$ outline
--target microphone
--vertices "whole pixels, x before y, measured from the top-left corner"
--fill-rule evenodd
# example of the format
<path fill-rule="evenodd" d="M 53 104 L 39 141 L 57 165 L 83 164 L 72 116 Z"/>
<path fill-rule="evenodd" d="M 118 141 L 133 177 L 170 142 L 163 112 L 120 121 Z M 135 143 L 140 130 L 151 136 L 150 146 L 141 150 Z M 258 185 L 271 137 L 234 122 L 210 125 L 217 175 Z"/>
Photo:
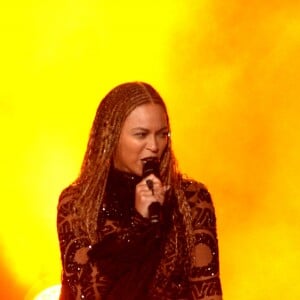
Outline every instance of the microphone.
<path fill-rule="evenodd" d="M 153 174 L 157 177 L 159 178 L 160 177 L 159 170 L 159 162 L 158 158 L 154 157 L 150 157 L 143 159 L 143 161 L 144 165 L 143 166 L 143 178 L 147 177 L 148 175 Z M 150 223 L 154 224 L 159 223 L 160 219 L 161 208 L 161 204 L 158 202 L 152 202 L 148 207 Z M 152 192 L 152 194 L 154 193 L 153 186 L 153 181 L 149 179 L 145 181 L 148 187 Z"/>

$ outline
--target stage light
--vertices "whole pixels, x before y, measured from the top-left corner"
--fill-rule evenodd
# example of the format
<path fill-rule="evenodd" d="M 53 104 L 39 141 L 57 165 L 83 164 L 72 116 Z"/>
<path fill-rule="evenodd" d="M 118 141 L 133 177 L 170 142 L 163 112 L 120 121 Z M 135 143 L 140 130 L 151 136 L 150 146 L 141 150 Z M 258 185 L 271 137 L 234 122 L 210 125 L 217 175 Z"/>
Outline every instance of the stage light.
<path fill-rule="evenodd" d="M 58 300 L 59 298 L 60 290 L 61 286 L 59 284 L 57 285 L 56 285 L 49 287 L 42 291 L 37 295 L 32 299 L 34 300 Z"/>

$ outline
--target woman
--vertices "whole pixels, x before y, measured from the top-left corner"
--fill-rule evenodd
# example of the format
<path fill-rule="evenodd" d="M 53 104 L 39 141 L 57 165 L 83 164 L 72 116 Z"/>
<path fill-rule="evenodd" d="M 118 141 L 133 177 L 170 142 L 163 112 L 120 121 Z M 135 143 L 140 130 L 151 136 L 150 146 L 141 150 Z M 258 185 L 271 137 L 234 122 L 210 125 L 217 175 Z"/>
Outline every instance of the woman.
<path fill-rule="evenodd" d="M 166 106 L 162 99 L 155 89 L 148 84 L 141 82 L 131 82 L 117 86 L 106 95 L 99 105 L 91 131 L 80 174 L 76 181 L 61 193 L 58 206 L 57 226 L 63 267 L 62 280 L 61 299 L 113 299 L 117 300 L 168 299 L 193 299 L 220 300 L 222 296 L 219 273 L 218 248 L 214 208 L 209 193 L 203 184 L 184 178 L 176 168 L 176 161 L 172 152 L 170 136 L 170 126 Z M 159 202 L 158 218 L 153 221 L 149 211 L 150 204 Z M 145 168 L 150 160 L 154 161 L 158 171 L 151 170 L 147 175 Z"/>

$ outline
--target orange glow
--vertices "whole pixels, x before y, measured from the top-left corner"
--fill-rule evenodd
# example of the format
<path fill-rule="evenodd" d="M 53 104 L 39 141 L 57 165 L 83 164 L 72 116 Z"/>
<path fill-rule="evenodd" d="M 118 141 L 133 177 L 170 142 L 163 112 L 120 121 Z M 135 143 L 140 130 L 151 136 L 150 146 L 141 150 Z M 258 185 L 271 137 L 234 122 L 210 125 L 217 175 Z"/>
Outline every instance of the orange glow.
<path fill-rule="evenodd" d="M 166 100 L 171 118 L 173 144 L 182 171 L 207 184 L 215 201 L 218 223 L 222 280 L 225 299 L 253 300 L 275 299 L 296 299 L 300 294 L 300 287 L 297 281 L 297 271 L 300 267 L 299 204 L 300 100 L 300 4 L 297 0 L 273 1 L 197 1 L 193 0 L 165 1 L 154 0 L 146 4 L 141 1 L 42 1 L 5 1 L 0 10 L 1 40 L 0 58 L 1 68 L 0 109 L 1 143 L 0 162 L 1 166 L 0 259 L 2 268 L 0 280 L 0 299 L 30 299 L 39 292 L 60 282 L 60 264 L 56 228 L 56 206 L 59 192 L 75 178 L 79 170 L 90 128 L 98 102 L 112 87 L 124 81 L 137 80 L 148 81 L 158 89 Z"/>
<path fill-rule="evenodd" d="M 29 292 L 31 293 L 28 293 L 24 300 L 59 300 L 60 291 L 61 287 L 60 284 L 56 284 L 58 285 L 51 286 L 43 290 L 38 292 L 37 294 L 32 291 Z"/>

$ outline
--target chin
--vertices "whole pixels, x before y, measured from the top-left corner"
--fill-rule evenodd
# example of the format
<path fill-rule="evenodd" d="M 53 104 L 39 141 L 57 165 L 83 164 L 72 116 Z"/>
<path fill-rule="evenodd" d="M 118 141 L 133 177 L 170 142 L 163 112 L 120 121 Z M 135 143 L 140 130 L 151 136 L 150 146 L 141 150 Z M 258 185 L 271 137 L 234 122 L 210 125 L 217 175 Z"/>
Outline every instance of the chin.
<path fill-rule="evenodd" d="M 138 171 L 134 171 L 130 172 L 133 173 L 133 174 L 138 176 L 142 176 L 142 171 L 140 170 Z"/>
<path fill-rule="evenodd" d="M 130 173 L 134 173 L 133 174 L 138 176 L 142 176 L 143 171 L 142 169 L 142 165 L 138 165 L 130 171 L 132 172 Z"/>
<path fill-rule="evenodd" d="M 141 167 L 138 166 L 134 168 L 126 167 L 120 168 L 116 168 L 121 171 L 126 173 L 135 175 L 140 176 L 142 176 L 142 171 Z"/>

